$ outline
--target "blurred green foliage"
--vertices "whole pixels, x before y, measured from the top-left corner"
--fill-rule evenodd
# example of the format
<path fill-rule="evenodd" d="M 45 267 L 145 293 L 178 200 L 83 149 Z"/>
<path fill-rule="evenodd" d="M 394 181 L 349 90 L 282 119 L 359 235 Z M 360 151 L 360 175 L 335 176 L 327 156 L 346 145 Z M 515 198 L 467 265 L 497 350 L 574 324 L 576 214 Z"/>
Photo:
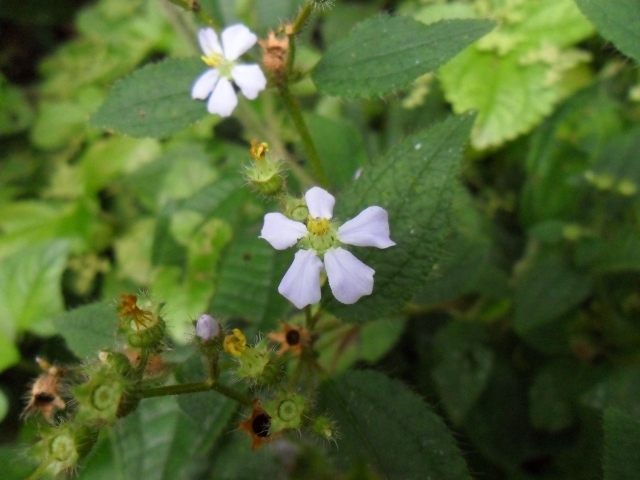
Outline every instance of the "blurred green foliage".
<path fill-rule="evenodd" d="M 640 102 L 638 8 L 627 0 L 523 0 L 338 0 L 313 14 L 298 43 L 297 67 L 307 73 L 323 57 L 313 76 L 293 85 L 338 197 L 338 214 L 349 219 L 373 198 L 384 198 L 397 247 L 386 256 L 372 250 L 361 257 L 379 270 L 376 294 L 351 307 L 326 302 L 335 318 L 324 323 L 317 346 L 320 364 L 338 375 L 322 384 L 316 401 L 339 425 L 336 443 L 317 444 L 302 437 L 253 452 L 235 427 L 242 418 L 235 405 L 213 392 L 146 400 L 114 429 L 105 430 L 77 476 L 82 479 L 229 478 L 425 478 L 530 480 L 635 478 L 640 431 Z M 265 140 L 291 163 L 290 188 L 303 191 L 305 176 L 295 176 L 305 154 L 273 88 L 249 106 L 241 104 L 237 120 L 206 116 L 203 104 L 188 101 L 180 112 L 162 95 L 188 94 L 196 67 L 195 18 L 160 0 L 97 0 L 93 2 L 9 1 L 0 3 L 0 418 L 3 479 L 25 478 L 31 471 L 20 453 L 35 439 L 35 420 L 19 421 L 25 384 L 39 373 L 31 362 L 37 354 L 59 363 L 83 361 L 99 348 L 113 348 L 114 307 L 119 293 L 146 289 L 166 303 L 174 350 L 165 354 L 168 365 L 184 362 L 174 376 L 180 384 L 203 378 L 202 365 L 189 351 L 190 320 L 209 310 L 252 333 L 272 331 L 291 310 L 276 288 L 291 260 L 291 252 L 277 252 L 258 237 L 263 214 L 275 208 L 243 187 L 242 170 L 250 139 Z M 354 87 L 331 67 L 345 60 L 332 46 L 360 47 L 349 31 L 370 28 L 382 45 L 402 48 L 402 37 L 386 39 L 370 25 L 406 21 L 418 32 L 443 19 L 473 21 L 479 37 L 490 19 L 497 27 L 478 41 L 466 37 L 456 48 L 473 43 L 433 74 L 419 76 L 443 62 L 429 63 L 421 44 L 409 51 L 419 68 L 395 82 Z M 296 14 L 301 0 L 202 0 L 202 6 L 221 26 L 243 20 L 262 36 Z M 150 91 L 135 82 L 147 73 L 160 70 L 170 79 Z M 387 95 L 354 101 L 320 96 L 324 92 L 351 97 Z M 375 79 L 376 50 L 362 68 Z M 119 95 L 133 84 L 136 94 Z M 141 104 L 127 111 L 134 96 Z"/>

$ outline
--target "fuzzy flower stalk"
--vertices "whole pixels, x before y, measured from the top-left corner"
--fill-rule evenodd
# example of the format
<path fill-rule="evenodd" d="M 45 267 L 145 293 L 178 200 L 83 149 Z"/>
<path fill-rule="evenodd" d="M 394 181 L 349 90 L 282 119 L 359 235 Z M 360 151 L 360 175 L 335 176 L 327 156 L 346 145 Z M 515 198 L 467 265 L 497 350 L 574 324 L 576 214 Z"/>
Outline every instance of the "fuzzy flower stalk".
<path fill-rule="evenodd" d="M 210 113 L 226 117 L 230 116 L 237 105 L 238 101 L 233 85 L 237 86 L 245 97 L 251 100 L 256 99 L 260 91 L 265 89 L 267 81 L 265 76 L 258 64 L 238 64 L 236 60 L 257 42 L 257 36 L 241 23 L 226 28 L 221 32 L 221 43 L 216 32 L 211 28 L 204 28 L 199 31 L 198 38 L 200 46 L 204 54 L 201 59 L 210 68 L 197 79 L 192 88 L 191 95 L 193 99 L 208 100 L 207 109 Z"/>
<path fill-rule="evenodd" d="M 332 220 L 335 198 L 322 188 L 314 187 L 306 192 L 305 199 L 309 214 L 306 222 L 293 221 L 280 213 L 266 213 L 260 238 L 263 238 L 279 251 L 297 245 L 299 249 L 277 290 L 298 308 L 319 302 L 321 297 L 320 282 L 320 272 L 326 268 L 329 285 L 333 294 L 338 301 L 347 304 L 352 304 L 362 297 L 372 293 L 374 270 L 363 263 L 343 247 L 347 245 L 363 247 L 374 247 L 383 249 L 396 245 L 391 239 L 387 211 L 378 206 L 368 207 L 355 217 L 340 226 Z"/>

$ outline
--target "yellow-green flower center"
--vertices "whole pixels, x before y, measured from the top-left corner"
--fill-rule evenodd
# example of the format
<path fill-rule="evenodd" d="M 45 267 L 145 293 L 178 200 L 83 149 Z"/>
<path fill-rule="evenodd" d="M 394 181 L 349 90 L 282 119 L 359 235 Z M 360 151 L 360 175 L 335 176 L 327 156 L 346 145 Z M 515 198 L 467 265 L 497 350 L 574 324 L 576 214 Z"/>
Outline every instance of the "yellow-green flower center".
<path fill-rule="evenodd" d="M 324 218 L 317 218 L 315 219 L 309 215 L 308 219 L 307 226 L 308 231 L 314 234 L 319 235 L 323 235 L 330 230 L 330 224 L 328 219 Z"/>
<path fill-rule="evenodd" d="M 216 68 L 222 77 L 229 79 L 231 78 L 231 71 L 234 65 L 234 63 L 225 59 L 223 55 L 219 53 L 210 53 L 212 54 L 200 56 L 201 58 L 206 65 L 213 68 Z"/>

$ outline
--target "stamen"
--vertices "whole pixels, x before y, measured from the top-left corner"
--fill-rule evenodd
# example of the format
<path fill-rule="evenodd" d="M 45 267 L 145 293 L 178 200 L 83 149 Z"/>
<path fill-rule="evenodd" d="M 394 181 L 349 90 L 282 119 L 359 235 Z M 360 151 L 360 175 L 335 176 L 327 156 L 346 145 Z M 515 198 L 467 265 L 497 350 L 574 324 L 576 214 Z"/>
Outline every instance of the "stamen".
<path fill-rule="evenodd" d="M 330 230 L 330 226 L 328 218 L 318 218 L 314 219 L 309 215 L 307 223 L 307 227 L 308 231 L 317 235 L 322 235 L 326 233 Z"/>

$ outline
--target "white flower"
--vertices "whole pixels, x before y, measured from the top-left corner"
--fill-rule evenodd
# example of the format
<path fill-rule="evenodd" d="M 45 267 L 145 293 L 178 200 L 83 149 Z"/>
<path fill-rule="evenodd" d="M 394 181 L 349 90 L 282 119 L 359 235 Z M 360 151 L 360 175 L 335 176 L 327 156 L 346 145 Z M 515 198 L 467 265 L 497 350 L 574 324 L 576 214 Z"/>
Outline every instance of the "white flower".
<path fill-rule="evenodd" d="M 345 304 L 353 304 L 362 296 L 372 294 L 374 270 L 363 263 L 340 245 L 369 246 L 383 249 L 396 245 L 390 238 L 387 212 L 383 208 L 376 206 L 368 207 L 357 216 L 338 227 L 330 222 L 332 217 L 335 198 L 326 191 L 318 187 L 312 187 L 305 195 L 309 216 L 306 224 L 292 220 L 280 213 L 266 213 L 260 238 L 264 238 L 276 249 L 283 250 L 299 243 L 300 249 L 296 254 L 292 264 L 278 287 L 278 291 L 298 308 L 319 302 L 321 297 L 320 286 L 320 273 L 325 267 L 331 290 L 336 299 Z"/>
<path fill-rule="evenodd" d="M 267 80 L 259 66 L 255 64 L 244 65 L 234 63 L 238 58 L 255 44 L 258 37 L 242 24 L 237 24 L 225 28 L 221 33 L 222 42 L 221 46 L 216 33 L 212 28 L 204 28 L 199 31 L 198 37 L 201 48 L 205 55 L 201 57 L 205 63 L 212 68 L 206 71 L 197 79 L 192 88 L 191 95 L 193 99 L 208 100 L 207 108 L 210 113 L 226 117 L 230 116 L 238 102 L 231 80 L 235 83 L 245 97 L 251 100 L 257 98 L 259 92 L 266 87 Z"/>

